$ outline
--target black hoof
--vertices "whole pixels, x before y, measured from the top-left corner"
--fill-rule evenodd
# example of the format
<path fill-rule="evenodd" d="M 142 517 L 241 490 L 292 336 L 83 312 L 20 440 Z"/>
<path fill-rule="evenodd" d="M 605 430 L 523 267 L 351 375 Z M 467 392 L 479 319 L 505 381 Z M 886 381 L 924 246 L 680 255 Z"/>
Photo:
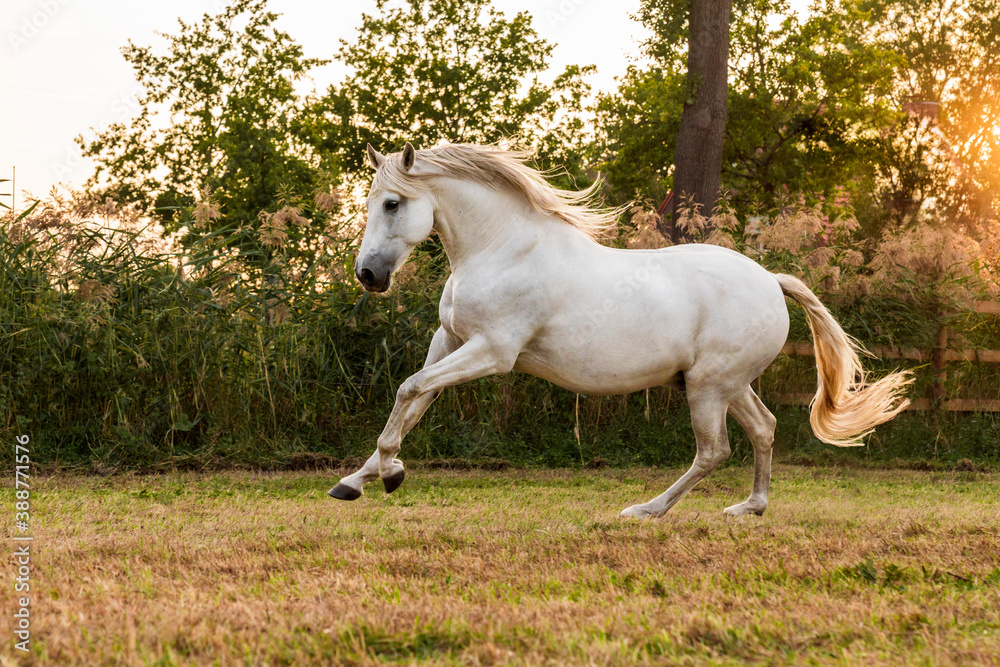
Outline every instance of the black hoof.
<path fill-rule="evenodd" d="M 396 490 L 403 482 L 405 477 L 405 470 L 400 470 L 400 471 L 388 477 L 382 479 L 386 493 L 390 494 Z"/>
<path fill-rule="evenodd" d="M 351 487 L 342 484 L 338 484 L 328 492 L 328 495 L 336 499 L 348 501 L 354 501 L 362 495 L 361 492 Z"/>

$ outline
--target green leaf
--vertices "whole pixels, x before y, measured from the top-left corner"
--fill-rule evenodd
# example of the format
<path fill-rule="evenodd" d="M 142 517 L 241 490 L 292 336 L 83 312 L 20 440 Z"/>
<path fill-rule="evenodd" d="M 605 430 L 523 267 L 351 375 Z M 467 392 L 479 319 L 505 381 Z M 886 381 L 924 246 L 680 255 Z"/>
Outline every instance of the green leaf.
<path fill-rule="evenodd" d="M 172 428 L 177 431 L 187 432 L 194 428 L 196 424 L 202 420 L 200 415 L 192 422 L 186 413 L 183 413 L 174 423 Z"/>

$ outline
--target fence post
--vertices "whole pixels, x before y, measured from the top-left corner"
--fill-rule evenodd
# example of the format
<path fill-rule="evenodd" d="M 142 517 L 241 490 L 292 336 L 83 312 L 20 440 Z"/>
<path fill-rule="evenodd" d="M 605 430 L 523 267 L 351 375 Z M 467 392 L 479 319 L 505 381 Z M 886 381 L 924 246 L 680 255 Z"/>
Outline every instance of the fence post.
<path fill-rule="evenodd" d="M 942 322 L 938 335 L 937 344 L 932 353 L 933 368 L 935 369 L 935 377 L 932 386 L 932 400 L 935 406 L 939 408 L 942 406 L 946 398 L 945 391 L 945 385 L 947 374 L 947 361 L 946 357 L 948 345 L 948 329 L 946 324 Z"/>

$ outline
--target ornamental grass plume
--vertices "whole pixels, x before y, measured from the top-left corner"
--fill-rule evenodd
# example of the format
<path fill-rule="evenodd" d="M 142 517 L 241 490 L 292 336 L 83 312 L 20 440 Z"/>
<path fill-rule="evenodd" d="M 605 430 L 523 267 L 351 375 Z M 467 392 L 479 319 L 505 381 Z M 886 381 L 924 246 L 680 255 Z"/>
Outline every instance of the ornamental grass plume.
<path fill-rule="evenodd" d="M 93 303 L 100 306 L 106 305 L 113 302 L 116 289 L 114 286 L 102 283 L 98 280 L 90 279 L 82 282 L 77 289 L 76 296 L 85 303 Z"/>
<path fill-rule="evenodd" d="M 213 198 L 211 188 L 205 187 L 199 191 L 199 200 L 192 213 L 192 216 L 199 225 L 204 226 L 214 221 L 221 219 L 222 216 L 217 203 Z"/>
<path fill-rule="evenodd" d="M 684 201 L 678 208 L 677 213 L 676 227 L 684 237 L 697 241 L 704 238 L 706 232 L 711 230 L 712 219 L 702 214 L 701 207 L 688 201 Z"/>
<path fill-rule="evenodd" d="M 0 219 L 0 223 L 8 241 L 14 244 L 30 244 L 38 255 L 50 258 L 44 265 L 49 276 L 76 285 L 89 277 L 83 267 L 94 263 L 123 240 L 128 239 L 129 252 L 139 255 L 152 255 L 167 251 L 170 243 L 162 227 L 137 205 L 131 204 L 123 205 L 108 197 L 97 194 L 71 190 L 61 192 L 54 187 L 46 199 L 39 200 L 26 211 L 16 215 L 12 211 Z M 113 253 L 106 260 L 119 256 Z"/>
<path fill-rule="evenodd" d="M 724 202 L 710 220 L 710 227 L 711 231 L 704 240 L 704 243 L 720 246 L 735 250 L 737 246 L 735 238 L 739 233 L 740 223 L 734 212 L 724 203 Z"/>
<path fill-rule="evenodd" d="M 221 288 L 213 292 L 213 303 L 220 308 L 225 309 L 231 306 L 236 300 L 235 295 L 229 290 Z"/>
<path fill-rule="evenodd" d="M 805 249 L 815 245 L 819 237 L 824 231 L 825 219 L 819 207 L 811 208 L 800 206 L 783 207 L 777 216 L 768 224 L 762 226 L 758 240 L 765 250 L 784 250 L 794 254 L 799 254 Z"/>
<path fill-rule="evenodd" d="M 658 228 L 663 219 L 656 210 L 651 201 L 647 200 L 629 209 L 631 227 L 619 226 L 619 243 L 630 249 L 657 249 L 671 246 L 671 241 Z"/>
<path fill-rule="evenodd" d="M 693 242 L 708 243 L 739 250 L 773 270 L 790 272 L 844 305 L 876 295 L 917 303 L 956 301 L 965 302 L 1000 292 L 995 275 L 1000 269 L 1000 225 L 994 225 L 993 232 L 974 235 L 929 216 L 913 225 L 888 228 L 877 241 L 857 234 L 861 226 L 849 209 L 839 205 L 840 215 L 826 215 L 821 204 L 806 206 L 801 201 L 781 206 L 775 216 L 752 216 L 757 222 L 744 224 L 723 204 L 712 217 L 703 216 L 695 206 L 681 208 L 677 227 Z M 659 230 L 661 219 L 648 200 L 630 209 L 629 222 L 620 226 L 619 245 L 628 248 L 663 248 L 671 243 Z"/>
<path fill-rule="evenodd" d="M 296 226 L 302 226 L 308 224 L 309 220 L 305 217 L 301 215 L 301 209 L 285 204 L 278 211 L 273 214 L 273 220 L 275 224 L 280 224 L 283 229 L 290 223 Z"/>
<path fill-rule="evenodd" d="M 994 282 L 986 272 L 977 271 L 977 263 L 984 258 L 983 250 L 978 242 L 963 230 L 954 228 L 936 219 L 928 219 L 908 227 L 895 227 L 887 231 L 877 245 L 869 267 L 873 279 L 882 291 L 908 301 L 923 301 L 929 296 L 935 301 L 968 301 L 973 299 L 979 289 Z"/>
<path fill-rule="evenodd" d="M 266 309 L 268 322 L 275 326 L 279 325 L 287 321 L 290 315 L 290 310 L 286 300 L 276 298 L 272 298 L 267 300 Z"/>
<path fill-rule="evenodd" d="M 314 204 L 316 209 L 326 214 L 330 214 L 334 212 L 340 204 L 341 198 L 341 192 L 338 188 L 331 191 L 327 190 L 321 190 L 317 192 L 314 198 Z"/>
<path fill-rule="evenodd" d="M 738 218 L 732 210 L 723 202 L 714 215 L 707 218 L 700 213 L 697 205 L 685 206 L 679 209 L 677 226 L 684 236 L 692 242 L 711 244 L 736 250 L 737 244 L 734 238 L 740 225 Z M 671 240 L 659 230 L 664 218 L 655 209 L 652 201 L 646 200 L 628 210 L 630 214 L 629 225 L 619 227 L 618 243 L 626 248 L 633 249 L 657 249 L 672 246 Z"/>
<path fill-rule="evenodd" d="M 260 211 L 258 215 L 260 222 L 260 226 L 258 231 L 260 243 L 265 246 L 280 248 L 284 246 L 288 238 L 285 224 L 284 217 L 278 217 L 273 213 L 265 211 Z"/>

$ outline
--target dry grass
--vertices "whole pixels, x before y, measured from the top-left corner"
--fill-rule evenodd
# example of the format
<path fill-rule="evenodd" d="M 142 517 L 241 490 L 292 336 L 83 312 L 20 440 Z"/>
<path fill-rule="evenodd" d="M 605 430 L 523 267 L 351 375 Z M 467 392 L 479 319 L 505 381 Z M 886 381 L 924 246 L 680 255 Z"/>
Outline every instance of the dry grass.
<path fill-rule="evenodd" d="M 1000 474 L 884 471 L 780 467 L 775 470 L 771 508 L 764 517 L 725 518 L 720 509 L 746 495 L 750 470 L 734 467 L 719 471 L 662 520 L 638 523 L 617 520 L 618 509 L 663 491 L 678 470 L 468 472 L 413 470 L 402 489 L 388 498 L 375 486 L 356 503 L 336 503 L 324 494 L 336 476 L 322 473 L 181 475 L 105 478 L 54 477 L 34 479 L 33 654 L 25 660 L 6 639 L 0 653 L 3 664 L 369 664 L 381 662 L 468 664 L 738 664 L 743 663 L 992 664 L 1000 657 Z M 0 592 L 4 610 L 14 609 L 12 585 Z"/>

